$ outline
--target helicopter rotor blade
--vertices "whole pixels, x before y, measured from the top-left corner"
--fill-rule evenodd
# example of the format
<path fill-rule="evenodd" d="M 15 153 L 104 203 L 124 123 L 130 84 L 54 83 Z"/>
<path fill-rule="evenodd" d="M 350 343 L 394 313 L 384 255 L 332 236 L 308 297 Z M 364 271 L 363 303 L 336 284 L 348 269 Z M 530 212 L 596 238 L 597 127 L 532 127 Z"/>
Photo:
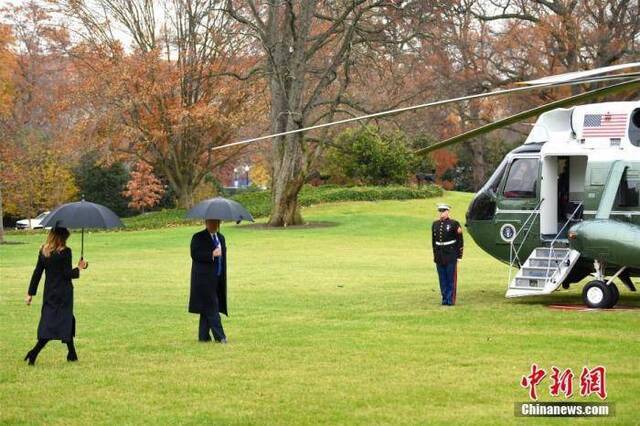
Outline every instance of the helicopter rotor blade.
<path fill-rule="evenodd" d="M 635 86 L 640 86 L 640 77 L 632 80 L 593 90 L 573 96 L 565 98 L 528 110 L 488 124 L 469 131 L 421 149 L 415 151 L 416 154 L 425 154 L 469 139 L 515 123 L 528 118 L 536 116 L 544 112 L 554 109 L 569 106 L 587 100 L 625 90 Z"/>
<path fill-rule="evenodd" d="M 620 64 L 583 71 L 564 73 L 527 81 L 516 83 L 522 85 L 535 85 L 549 83 L 554 83 L 565 82 L 583 79 L 590 77 L 624 69 L 640 67 L 640 62 L 636 62 L 634 63 Z"/>
<path fill-rule="evenodd" d="M 355 117 L 352 117 L 327 123 L 323 123 L 311 126 L 263 136 L 247 139 L 218 146 L 211 148 L 212 151 L 242 145 L 253 143 L 281 136 L 309 131 L 322 128 L 390 115 L 426 108 L 435 107 L 452 103 L 487 97 L 499 96 L 513 93 L 584 84 L 633 78 L 640 76 L 640 72 L 603 76 L 584 79 L 575 79 L 570 81 L 552 82 L 506 89 L 497 90 L 490 92 L 476 94 L 453 98 L 393 109 Z"/>

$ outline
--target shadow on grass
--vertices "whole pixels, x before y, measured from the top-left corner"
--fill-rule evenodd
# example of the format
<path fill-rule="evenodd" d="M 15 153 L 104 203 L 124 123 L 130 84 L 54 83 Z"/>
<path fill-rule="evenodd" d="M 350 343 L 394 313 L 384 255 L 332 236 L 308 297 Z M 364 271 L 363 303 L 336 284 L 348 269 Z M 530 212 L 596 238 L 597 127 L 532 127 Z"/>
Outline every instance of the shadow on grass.
<path fill-rule="evenodd" d="M 526 298 L 511 302 L 517 305 L 529 306 L 533 306 L 537 305 L 553 309 L 562 310 L 558 307 L 564 306 L 571 307 L 581 307 L 586 308 L 580 292 L 575 294 L 553 295 L 538 296 L 530 298 Z M 640 308 L 640 302 L 634 293 L 621 293 L 620 299 L 617 305 L 612 309 L 602 309 L 602 311 L 612 311 L 619 307 L 619 311 Z"/>

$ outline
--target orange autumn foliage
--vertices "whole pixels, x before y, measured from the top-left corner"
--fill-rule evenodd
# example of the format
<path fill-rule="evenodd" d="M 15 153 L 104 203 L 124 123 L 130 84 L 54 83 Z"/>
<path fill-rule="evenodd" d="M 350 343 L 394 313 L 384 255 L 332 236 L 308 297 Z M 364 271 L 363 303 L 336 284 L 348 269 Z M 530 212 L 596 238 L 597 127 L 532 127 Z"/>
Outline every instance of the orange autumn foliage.
<path fill-rule="evenodd" d="M 158 204 L 162 197 L 165 191 L 163 186 L 159 179 L 153 173 L 153 167 L 144 161 L 138 161 L 131 173 L 131 178 L 122 194 L 131 199 L 128 206 L 136 210 L 143 211 L 146 209 L 151 208 Z"/>
<path fill-rule="evenodd" d="M 13 92 L 12 75 L 15 69 L 16 63 L 15 56 L 9 47 L 13 40 L 10 27 L 6 25 L 0 25 L 0 111 L 0 118 L 9 116 L 13 105 Z"/>

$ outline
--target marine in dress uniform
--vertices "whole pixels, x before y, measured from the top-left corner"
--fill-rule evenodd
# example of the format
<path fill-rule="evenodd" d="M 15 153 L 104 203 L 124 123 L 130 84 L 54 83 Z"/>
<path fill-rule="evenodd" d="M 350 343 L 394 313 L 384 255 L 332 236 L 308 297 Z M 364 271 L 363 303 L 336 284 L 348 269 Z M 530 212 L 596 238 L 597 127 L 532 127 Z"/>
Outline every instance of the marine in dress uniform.
<path fill-rule="evenodd" d="M 442 204 L 437 207 L 440 214 L 440 218 L 432 223 L 432 245 L 434 257 L 438 273 L 440 286 L 442 297 L 442 305 L 450 306 L 455 305 L 456 300 L 457 282 L 457 261 L 462 258 L 464 245 L 463 240 L 462 228 L 459 223 L 449 217 L 450 205 Z"/>

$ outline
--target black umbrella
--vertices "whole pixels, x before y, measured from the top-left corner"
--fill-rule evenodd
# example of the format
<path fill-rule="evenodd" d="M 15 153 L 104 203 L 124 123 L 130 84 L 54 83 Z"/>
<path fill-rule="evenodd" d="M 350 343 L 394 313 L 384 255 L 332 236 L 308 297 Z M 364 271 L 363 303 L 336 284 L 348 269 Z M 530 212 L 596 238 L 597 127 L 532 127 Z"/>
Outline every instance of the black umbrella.
<path fill-rule="evenodd" d="M 82 199 L 82 201 L 69 203 L 61 205 L 55 209 L 44 218 L 41 223 L 42 227 L 63 227 L 73 229 L 82 228 L 81 259 L 83 258 L 84 248 L 84 228 L 112 228 L 124 226 L 118 216 L 108 208 L 99 204 L 88 202 Z"/>
<path fill-rule="evenodd" d="M 188 211 L 186 215 L 187 218 L 215 219 L 220 220 L 227 220 L 234 221 L 238 223 L 243 220 L 254 222 L 252 215 L 238 202 L 220 197 L 210 198 L 199 203 Z"/>

